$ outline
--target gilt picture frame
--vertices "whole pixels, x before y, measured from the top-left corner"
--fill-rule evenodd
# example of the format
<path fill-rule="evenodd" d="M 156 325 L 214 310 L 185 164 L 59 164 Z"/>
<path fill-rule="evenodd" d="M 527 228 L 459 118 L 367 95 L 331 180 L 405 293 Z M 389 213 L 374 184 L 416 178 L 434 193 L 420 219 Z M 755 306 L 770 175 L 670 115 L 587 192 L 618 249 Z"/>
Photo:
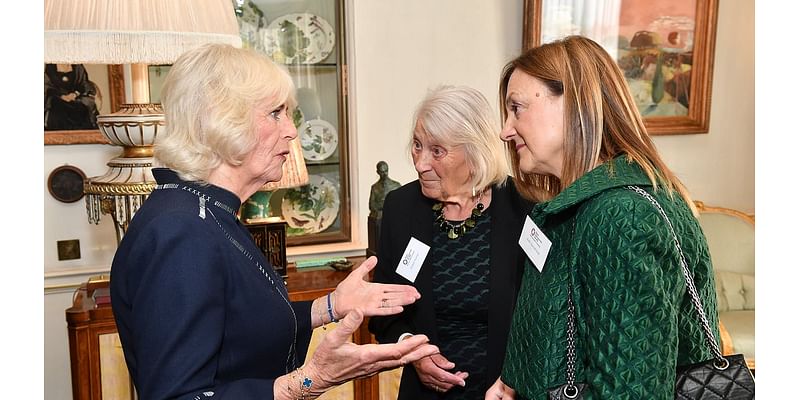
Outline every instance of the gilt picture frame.
<path fill-rule="evenodd" d="M 649 133 L 655 135 L 690 134 L 707 133 L 709 129 L 712 81 L 717 21 L 718 0 L 599 0 L 590 2 L 555 0 L 524 0 L 523 51 L 569 35 L 582 35 L 591 38 L 603 46 L 616 60 L 625 76 Z"/>
<path fill-rule="evenodd" d="M 101 107 L 100 113 L 111 113 L 119 110 L 120 106 L 125 100 L 125 91 L 122 65 L 109 65 L 105 66 L 97 65 L 87 66 L 88 70 L 98 71 L 98 69 L 106 70 L 107 74 L 89 74 L 89 78 L 96 84 L 101 95 L 101 102 L 107 105 Z M 50 130 L 44 129 L 44 145 L 96 144 L 109 144 L 108 140 L 102 134 L 99 129 L 61 130 Z"/>

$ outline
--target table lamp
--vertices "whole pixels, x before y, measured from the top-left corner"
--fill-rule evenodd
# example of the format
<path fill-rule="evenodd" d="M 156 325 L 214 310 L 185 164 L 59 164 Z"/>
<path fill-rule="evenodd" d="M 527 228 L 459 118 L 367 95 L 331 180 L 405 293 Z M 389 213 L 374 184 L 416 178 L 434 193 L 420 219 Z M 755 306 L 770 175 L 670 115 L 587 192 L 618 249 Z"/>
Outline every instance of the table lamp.
<path fill-rule="evenodd" d="M 269 204 L 274 191 L 302 186 L 308 184 L 309 178 L 303 155 L 300 139 L 295 137 L 290 143 L 290 152 L 282 167 L 283 175 L 279 182 L 269 182 L 244 202 L 241 208 L 240 217 L 252 235 L 255 243 L 264 253 L 267 258 L 278 273 L 285 278 L 288 276 L 286 250 L 287 222 L 279 215 L 271 216 Z"/>
<path fill-rule="evenodd" d="M 124 234 L 132 217 L 156 185 L 151 170 L 153 163 L 153 144 L 165 125 L 163 110 L 159 104 L 150 104 L 147 66 L 151 64 L 172 64 L 183 52 L 207 43 L 225 43 L 241 48 L 238 25 L 231 0 L 45 0 L 44 63 L 65 64 L 130 64 L 131 76 L 131 103 L 122 105 L 117 113 L 98 116 L 97 121 L 101 131 L 111 144 L 123 147 L 122 153 L 107 163 L 109 170 L 102 176 L 89 178 L 84 186 L 89 223 L 98 224 L 102 214 L 109 214 L 113 217 L 118 243 Z"/>
<path fill-rule="evenodd" d="M 249 224 L 256 223 L 271 222 L 282 221 L 281 215 L 271 216 L 270 205 L 270 201 L 273 193 L 280 189 L 288 189 L 303 186 L 309 183 L 309 178 L 306 166 L 304 161 L 302 149 L 299 137 L 292 140 L 289 144 L 289 154 L 286 161 L 283 165 L 283 175 L 279 182 L 270 182 L 263 186 L 242 204 L 240 216 L 242 221 Z"/>

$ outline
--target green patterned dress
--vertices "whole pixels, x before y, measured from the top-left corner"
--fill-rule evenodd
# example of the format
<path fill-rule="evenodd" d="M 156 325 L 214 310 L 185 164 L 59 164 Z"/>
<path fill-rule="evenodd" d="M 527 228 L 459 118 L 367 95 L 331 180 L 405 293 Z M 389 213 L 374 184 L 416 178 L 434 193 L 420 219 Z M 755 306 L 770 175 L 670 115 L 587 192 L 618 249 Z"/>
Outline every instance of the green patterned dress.
<path fill-rule="evenodd" d="M 696 219 L 677 193 L 670 197 L 662 188 L 654 193 L 648 178 L 638 165 L 629 163 L 623 155 L 593 170 L 579 179 L 550 201 L 536 205 L 530 216 L 553 243 L 542 271 L 527 262 L 510 333 L 501 380 L 518 391 L 517 398 L 546 399 L 546 389 L 565 383 L 565 355 L 568 282 L 573 284 L 576 309 L 577 335 L 577 381 L 587 383 L 584 399 L 674 399 L 675 366 L 702 361 L 711 357 L 685 287 L 679 259 L 668 228 L 656 208 L 645 199 L 623 186 L 638 185 L 654 195 L 669 216 L 679 238 L 714 333 L 718 337 L 713 271 L 705 238 Z"/>

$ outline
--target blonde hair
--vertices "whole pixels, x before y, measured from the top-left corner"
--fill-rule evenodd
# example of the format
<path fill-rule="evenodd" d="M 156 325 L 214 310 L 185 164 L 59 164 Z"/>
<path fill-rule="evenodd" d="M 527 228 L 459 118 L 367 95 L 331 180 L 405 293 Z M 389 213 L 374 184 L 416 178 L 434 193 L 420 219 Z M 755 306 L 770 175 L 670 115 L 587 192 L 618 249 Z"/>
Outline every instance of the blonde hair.
<path fill-rule="evenodd" d="M 519 167 L 519 157 L 513 146 L 507 145 L 518 190 L 526 197 L 535 201 L 548 201 L 597 165 L 606 162 L 619 155 L 625 154 L 628 160 L 639 164 L 651 181 L 654 189 L 663 188 L 671 195 L 676 190 L 696 215 L 696 209 L 685 187 L 661 159 L 647 131 L 622 73 L 616 63 L 602 47 L 590 39 L 578 35 L 569 37 L 530 49 L 506 65 L 501 76 L 500 89 L 501 112 L 504 121 L 507 117 L 506 99 L 508 83 L 513 72 L 518 70 L 542 81 L 552 94 L 564 97 L 564 157 L 561 178 L 549 175 L 523 173 Z"/>
<path fill-rule="evenodd" d="M 241 49 L 221 44 L 208 44 L 186 52 L 172 65 L 162 88 L 162 105 L 165 111 L 166 129 L 158 138 L 154 148 L 154 157 L 163 165 L 176 171 L 183 180 L 205 181 L 213 170 L 223 163 L 238 166 L 257 143 L 255 129 L 256 107 L 261 105 L 270 110 L 285 104 L 290 110 L 295 106 L 294 85 L 289 74 L 266 57 L 248 49 Z"/>
<path fill-rule="evenodd" d="M 498 122 L 489 102 L 478 90 L 465 86 L 441 85 L 431 90 L 418 105 L 413 118 L 414 127 L 419 123 L 427 134 L 438 143 L 449 147 L 463 146 L 467 163 L 470 169 L 473 188 L 478 192 L 491 185 L 503 184 L 510 173 L 510 168 L 497 130 Z M 413 132 L 408 146 L 413 146 Z"/>

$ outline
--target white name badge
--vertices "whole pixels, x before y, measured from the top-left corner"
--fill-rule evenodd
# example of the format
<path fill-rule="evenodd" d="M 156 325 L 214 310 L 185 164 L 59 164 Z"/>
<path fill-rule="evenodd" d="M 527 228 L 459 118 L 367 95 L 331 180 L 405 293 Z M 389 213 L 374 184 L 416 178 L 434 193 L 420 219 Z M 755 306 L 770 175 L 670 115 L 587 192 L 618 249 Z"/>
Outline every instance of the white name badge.
<path fill-rule="evenodd" d="M 552 243 L 540 229 L 529 217 L 527 217 L 519 240 L 519 244 L 529 258 L 541 273 Z"/>
<path fill-rule="evenodd" d="M 430 246 L 427 245 L 413 237 L 409 241 L 409 242 L 398 265 L 397 264 L 396 272 L 413 283 L 417 276 L 428 253 Z"/>

